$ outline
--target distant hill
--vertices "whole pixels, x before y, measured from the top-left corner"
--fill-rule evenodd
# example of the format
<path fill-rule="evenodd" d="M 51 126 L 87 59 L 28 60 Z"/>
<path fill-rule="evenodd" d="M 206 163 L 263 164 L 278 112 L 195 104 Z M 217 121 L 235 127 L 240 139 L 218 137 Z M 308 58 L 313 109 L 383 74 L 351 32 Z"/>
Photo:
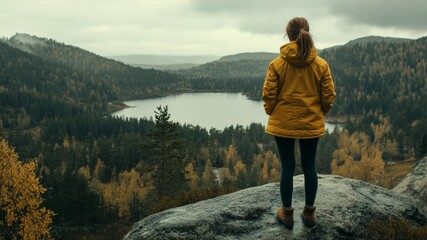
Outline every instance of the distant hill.
<path fill-rule="evenodd" d="M 274 54 L 244 53 L 230 56 L 226 56 L 217 61 L 210 62 L 202 65 L 187 69 L 183 69 L 173 72 L 180 75 L 189 82 L 193 89 L 223 91 L 236 91 L 241 92 L 250 98 L 259 99 L 259 88 L 262 84 L 265 77 L 265 73 L 269 63 L 278 54 Z"/>
<path fill-rule="evenodd" d="M 403 38 L 384 37 L 380 36 L 365 36 L 367 37 L 363 37 L 352 40 L 343 45 L 338 45 L 323 49 L 317 51 L 320 53 L 321 53 L 324 51 L 341 47 L 346 46 L 353 46 L 357 44 L 364 44 L 378 42 L 396 43 L 403 42 L 407 42 L 412 40 L 413 39 Z"/>
<path fill-rule="evenodd" d="M 258 52 L 257 52 L 252 52 L 248 53 L 240 53 L 233 55 L 229 55 L 221 57 L 218 61 L 231 61 L 250 60 L 271 60 L 278 56 L 279 53 Z"/>
<path fill-rule="evenodd" d="M 133 55 L 111 56 L 107 57 L 112 59 L 128 64 L 132 66 L 139 67 L 145 69 L 152 69 L 172 71 L 193 68 L 204 64 L 208 64 L 216 62 L 226 62 L 246 60 L 271 60 L 275 58 L 279 53 L 257 52 L 252 52 L 250 53 L 240 53 L 221 57 L 217 56 L 209 55 L 181 56 L 153 55 Z"/>
<path fill-rule="evenodd" d="M 257 77 L 266 75 L 264 74 L 269 62 L 273 59 L 261 59 L 255 60 L 243 59 L 239 61 L 215 61 L 211 62 L 188 69 L 179 70 L 178 73 L 184 76 L 188 79 L 201 78 L 218 79 L 218 80 L 222 79 L 248 77 Z"/>
<path fill-rule="evenodd" d="M 116 60 L 127 64 L 136 65 L 147 65 L 156 66 L 168 65 L 191 64 L 202 64 L 213 61 L 218 60 L 220 56 L 208 55 L 181 56 L 169 55 L 147 55 L 142 54 L 138 55 L 127 55 L 111 56 L 107 56 L 108 58 Z"/>
<path fill-rule="evenodd" d="M 117 93 L 114 89 L 113 85 L 98 78 L 92 74 L 74 70 L 57 63 L 45 60 L 41 58 L 10 46 L 4 42 L 0 42 L 0 104 L 2 111 L 0 111 L 0 121 L 5 128 L 18 126 L 23 129 L 31 125 L 37 125 L 39 121 L 45 118 L 53 118 L 80 114 L 86 111 L 104 112 L 107 108 L 107 101 L 113 99 L 117 98 Z M 17 118 L 20 115 L 25 116 L 26 121 L 20 127 Z"/>
<path fill-rule="evenodd" d="M 143 69 L 130 66 L 118 61 L 109 59 L 95 54 L 83 49 L 57 42 L 53 40 L 25 34 L 16 34 L 5 42 L 9 45 L 43 59 L 47 61 L 61 65 L 65 68 L 72 69 L 78 73 L 90 74 L 92 79 L 110 89 L 114 92 L 110 94 L 122 100 L 129 99 L 144 98 L 165 95 L 175 91 L 175 89 L 181 87 L 177 85 L 179 81 L 178 76 L 165 72 L 152 69 Z M 112 101 L 117 99 L 108 99 Z M 72 79 L 72 76 L 67 77 Z"/>
<path fill-rule="evenodd" d="M 277 57 L 279 53 L 263 52 L 247 52 L 243 53 L 240 53 L 232 55 L 223 56 L 217 61 L 224 62 L 229 61 L 252 60 L 272 60 Z M 343 45 L 339 45 L 324 49 L 318 49 L 319 54 L 320 53 L 325 50 L 345 46 L 351 46 L 357 44 L 361 44 L 377 42 L 386 42 L 390 43 L 405 42 L 409 41 L 412 39 L 402 38 L 385 37 L 377 36 L 368 36 L 352 40 L 347 43 Z"/>
<path fill-rule="evenodd" d="M 159 65 L 140 64 L 130 64 L 128 65 L 145 69 L 154 69 L 164 71 L 173 71 L 177 70 L 193 68 L 194 67 L 199 66 L 199 64 L 185 63 L 183 64 L 177 64 Z"/>
<path fill-rule="evenodd" d="M 350 41 L 344 45 L 347 46 L 351 46 L 357 44 L 361 44 L 377 42 L 397 43 L 400 42 L 407 42 L 413 39 L 403 38 L 384 37 L 378 36 L 368 36 L 366 37 L 358 38 Z"/>
<path fill-rule="evenodd" d="M 246 78 L 260 77 L 264 77 L 266 68 L 268 63 L 278 56 L 278 53 L 258 52 L 251 52 L 249 53 L 240 53 L 232 55 L 223 56 L 219 60 L 210 62 L 188 69 L 182 70 L 177 72 L 184 75 L 186 77 L 191 79 L 196 78 L 210 78 L 214 79 L 235 78 L 245 77 Z"/>

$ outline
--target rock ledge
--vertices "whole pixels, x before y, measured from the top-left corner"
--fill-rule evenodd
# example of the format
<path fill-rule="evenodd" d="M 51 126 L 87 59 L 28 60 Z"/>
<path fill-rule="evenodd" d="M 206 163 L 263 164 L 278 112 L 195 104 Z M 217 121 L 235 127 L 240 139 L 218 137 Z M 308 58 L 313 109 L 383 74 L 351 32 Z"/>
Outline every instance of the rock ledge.
<path fill-rule="evenodd" d="M 392 216 L 401 217 L 416 225 L 424 225 L 427 221 L 426 215 L 422 211 L 418 201 L 410 197 L 373 185 L 364 182 L 331 175 L 319 175 L 319 182 L 318 195 L 316 199 L 318 224 L 312 228 L 305 227 L 298 216 L 304 205 L 304 187 L 303 175 L 294 176 L 294 193 L 293 206 L 296 210 L 294 230 L 289 230 L 280 225 L 275 218 L 276 211 L 281 205 L 280 201 L 279 184 L 273 183 L 246 189 L 230 194 L 188 205 L 168 210 L 149 216 L 138 222 L 124 238 L 128 240 L 141 239 L 276 239 L 359 239 L 364 238 L 364 228 L 371 219 L 386 219 Z"/>

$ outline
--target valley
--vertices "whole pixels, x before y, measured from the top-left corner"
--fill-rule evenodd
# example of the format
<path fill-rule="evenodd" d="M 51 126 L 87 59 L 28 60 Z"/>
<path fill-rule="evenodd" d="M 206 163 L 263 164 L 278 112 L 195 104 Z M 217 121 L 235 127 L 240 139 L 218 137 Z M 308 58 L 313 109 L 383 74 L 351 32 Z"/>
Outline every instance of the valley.
<path fill-rule="evenodd" d="M 23 34 L 0 40 L 0 138 L 6 139 L 19 155 L 20 160 L 37 159 L 38 168 L 37 173 L 45 189 L 43 205 L 57 213 L 53 220 L 53 233 L 58 240 L 74 231 L 92 230 L 96 226 L 126 226 L 162 207 L 158 199 L 171 196 L 161 192 L 159 173 L 162 153 L 171 153 L 170 158 L 181 159 L 164 171 L 180 172 L 181 180 L 167 178 L 161 179 L 175 187 L 169 194 L 188 194 L 207 189 L 218 189 L 218 194 L 278 181 L 280 164 L 274 139 L 264 133 L 264 126 L 260 123 L 227 126 L 211 130 L 196 125 L 173 122 L 173 109 L 159 109 L 153 119 L 123 118 L 108 116 L 113 111 L 127 107 L 123 101 L 169 96 L 189 90 L 196 92 L 240 92 L 249 98 L 259 100 L 267 66 L 275 53 L 245 53 L 225 56 L 184 69 L 162 71 L 154 69 L 143 69 L 97 55 L 86 50 L 49 39 Z M 375 156 L 367 160 L 384 168 L 352 177 L 387 187 L 391 187 L 412 168 L 416 161 L 427 153 L 427 116 L 425 110 L 427 95 L 427 55 L 427 37 L 413 40 L 385 41 L 381 39 L 359 42 L 319 51 L 330 64 L 337 90 L 337 101 L 327 119 L 333 122 L 344 122 L 344 131 L 331 131 L 320 139 L 317 162 L 319 174 L 340 174 L 344 165 L 358 170 L 366 156 Z M 218 168 L 224 169 L 221 175 L 223 186 L 217 186 L 212 170 Z M 161 148 L 159 135 L 163 130 L 168 132 L 165 139 L 169 144 Z M 189 203 L 184 201 L 172 203 L 180 205 Z M 297 174 L 301 173 L 301 166 L 297 165 Z M 200 200 L 209 196 L 201 194 Z"/>

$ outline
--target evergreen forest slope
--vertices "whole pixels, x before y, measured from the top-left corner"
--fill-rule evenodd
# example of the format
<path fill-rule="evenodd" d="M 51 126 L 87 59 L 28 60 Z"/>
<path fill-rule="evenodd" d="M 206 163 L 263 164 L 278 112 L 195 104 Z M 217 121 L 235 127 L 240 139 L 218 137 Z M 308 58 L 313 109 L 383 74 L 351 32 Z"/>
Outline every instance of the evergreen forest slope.
<path fill-rule="evenodd" d="M 381 117 L 389 118 L 392 129 L 389 134 L 399 142 L 400 152 L 411 155 L 415 152 L 423 151 L 420 146 L 427 133 L 427 112 L 425 108 L 427 104 L 427 36 L 420 39 L 398 43 L 378 42 L 346 46 L 322 52 L 322 56 L 329 62 L 336 85 L 337 101 L 331 113 L 332 116 L 344 116 L 353 118 L 349 122 L 349 128 L 367 131 L 373 137 L 373 133 L 369 126 L 379 122 Z"/>
<path fill-rule="evenodd" d="M 363 37 L 352 40 L 345 44 L 345 46 L 349 46 L 357 44 L 364 44 L 376 42 L 395 43 L 400 43 L 407 42 L 411 41 L 411 39 L 405 38 L 384 37 L 380 36 L 366 36 L 368 37 Z"/>
<path fill-rule="evenodd" d="M 368 37 L 351 41 L 345 45 L 320 51 L 320 56 L 327 60 L 331 68 L 336 87 L 337 100 L 329 116 L 332 120 L 353 117 L 348 127 L 352 129 L 366 129 L 372 138 L 374 133 L 370 129 L 370 124 L 379 122 L 380 116 L 389 117 L 393 128 L 392 133 L 395 139 L 399 139 L 402 152 L 420 150 L 410 146 L 418 146 L 426 132 L 427 111 L 424 110 L 427 105 L 427 41 L 426 37 L 415 40 L 373 37 Z M 189 69 L 176 72 L 182 75 L 194 86 L 205 88 L 240 91 L 252 99 L 260 99 L 265 74 L 268 64 L 272 59 L 264 58 L 257 59 L 253 56 L 245 58 L 246 54 L 242 54 L 236 59 L 234 55 L 229 58 L 236 61 L 215 61 Z M 273 56 L 260 54 L 260 56 Z"/>
<path fill-rule="evenodd" d="M 144 98 L 167 95 L 175 91 L 178 86 L 178 81 L 177 76 L 165 72 L 152 69 L 143 69 L 130 66 L 120 62 L 99 56 L 83 49 L 57 42 L 51 39 L 41 38 L 24 34 L 16 34 L 6 41 L 9 45 L 26 52 L 39 57 L 51 63 L 56 63 L 72 70 L 78 73 L 84 73 L 90 75 L 91 80 L 110 89 L 111 94 L 108 96 L 108 100 Z"/>
<path fill-rule="evenodd" d="M 3 127 L 10 128 L 18 127 L 23 128 L 36 124 L 44 118 L 54 118 L 59 115 L 64 117 L 88 111 L 101 112 L 106 110 L 108 100 L 117 98 L 117 94 L 114 93 L 114 86 L 105 83 L 99 79 L 95 78 L 93 74 L 75 70 L 54 62 L 50 62 L 38 57 L 25 52 L 20 51 L 0 41 L 0 96 L 2 108 L 1 114 L 3 122 Z"/>
<path fill-rule="evenodd" d="M 184 77 L 193 89 L 200 90 L 233 91 L 241 92 L 251 99 L 260 100 L 261 89 L 265 75 L 266 70 L 270 61 L 274 58 L 257 57 L 251 56 L 248 59 L 246 54 L 242 54 L 237 57 L 233 56 L 226 56 L 217 61 L 210 62 L 199 66 L 187 69 L 182 69 L 174 72 Z"/>
<path fill-rule="evenodd" d="M 124 63 L 134 65 L 152 65 L 156 66 L 169 65 L 175 65 L 192 64 L 197 65 L 206 63 L 212 61 L 216 60 L 219 58 L 218 56 L 208 55 L 181 56 L 177 55 L 146 55 L 141 54 L 137 55 L 128 55 L 108 56 L 108 58 L 123 62 Z"/>

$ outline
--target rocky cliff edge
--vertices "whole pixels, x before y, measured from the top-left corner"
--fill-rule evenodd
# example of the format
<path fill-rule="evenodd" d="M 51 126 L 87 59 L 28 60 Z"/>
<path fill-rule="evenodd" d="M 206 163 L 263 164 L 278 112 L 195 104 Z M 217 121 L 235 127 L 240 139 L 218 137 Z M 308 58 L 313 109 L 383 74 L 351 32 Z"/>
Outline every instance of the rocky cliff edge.
<path fill-rule="evenodd" d="M 317 225 L 312 228 L 305 227 L 299 218 L 299 214 L 304 205 L 304 179 L 302 175 L 294 176 L 294 189 L 293 206 L 296 212 L 294 230 L 289 230 L 279 224 L 275 218 L 276 210 L 281 207 L 279 185 L 278 183 L 272 183 L 261 186 L 246 189 L 230 194 L 184 206 L 167 210 L 147 217 L 136 223 L 124 239 L 128 240 L 143 239 L 283 239 L 362 239 L 367 238 L 365 228 L 370 220 L 381 219 L 385 221 L 392 216 L 403 218 L 415 226 L 421 226 L 427 224 L 427 219 L 419 201 L 406 194 L 403 194 L 360 181 L 331 175 L 319 175 L 319 185 L 316 203 Z"/>
<path fill-rule="evenodd" d="M 427 157 L 422 158 L 414 168 L 397 186 L 393 188 L 393 191 L 399 193 L 416 198 L 420 203 L 424 209 L 424 213 L 427 214 Z"/>

